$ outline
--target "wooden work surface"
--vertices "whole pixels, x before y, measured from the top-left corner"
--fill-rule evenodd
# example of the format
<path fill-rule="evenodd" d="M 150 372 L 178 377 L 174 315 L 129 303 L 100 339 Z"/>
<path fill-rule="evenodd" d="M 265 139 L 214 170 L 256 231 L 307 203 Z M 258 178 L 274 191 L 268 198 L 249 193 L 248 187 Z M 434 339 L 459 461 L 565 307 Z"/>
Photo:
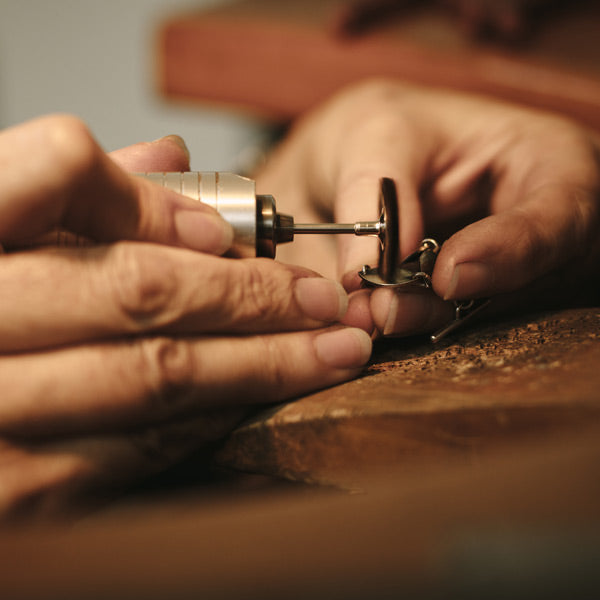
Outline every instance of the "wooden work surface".
<path fill-rule="evenodd" d="M 91 517 L 70 527 L 32 527 L 0 532 L 0 576 L 2 595 L 6 600 L 122 600 L 273 599 L 348 600 L 414 598 L 430 600 L 556 599 L 597 598 L 600 587 L 600 479 L 597 475 L 600 461 L 599 428 L 572 435 L 554 435 L 532 444 L 516 444 L 505 452 L 485 456 L 473 464 L 420 469 L 409 473 L 392 470 L 369 486 L 368 493 L 355 494 L 312 488 L 304 492 L 237 494 L 207 498 L 194 494 L 151 505 L 138 504 Z"/>
<path fill-rule="evenodd" d="M 477 327 L 434 346 L 427 340 L 387 340 L 377 345 L 372 363 L 358 379 L 261 412 L 236 430 L 228 439 L 216 458 L 219 464 L 239 470 L 262 473 L 308 482 L 346 486 L 358 484 L 383 468 L 410 469 L 425 462 L 439 464 L 454 460 L 471 462 L 491 448 L 523 439 L 584 427 L 600 420 L 600 309 L 590 308 L 531 315 Z"/>
<path fill-rule="evenodd" d="M 290 2 L 275 0 L 247 0 L 169 19 L 161 29 L 159 51 L 159 87 L 167 97 L 232 105 L 278 120 L 294 118 L 347 84 L 370 76 L 391 76 L 418 83 L 484 93 L 498 97 L 564 113 L 600 130 L 600 2 L 579 3 L 557 17 L 543 22 L 527 44 L 512 49 L 466 38 L 450 15 L 439 9 L 415 9 L 380 24 L 375 30 L 354 38 L 341 38 L 332 32 L 332 23 L 341 0 L 305 0 Z"/>
<path fill-rule="evenodd" d="M 286 598 L 334 599 L 395 598 L 457 599 L 484 598 L 595 598 L 600 587 L 600 442 L 600 308 L 545 313 L 477 327 L 437 347 L 418 340 L 392 340 L 378 346 L 373 362 L 362 378 L 266 411 L 240 427 L 220 451 L 220 462 L 231 467 L 345 486 L 357 481 L 364 493 L 347 493 L 331 487 L 293 485 L 285 488 L 174 491 L 151 501 L 140 495 L 71 524 L 31 525 L 0 532 L 0 575 L 2 597 L 12 600 L 146 599 L 248 598 L 264 600 Z"/>

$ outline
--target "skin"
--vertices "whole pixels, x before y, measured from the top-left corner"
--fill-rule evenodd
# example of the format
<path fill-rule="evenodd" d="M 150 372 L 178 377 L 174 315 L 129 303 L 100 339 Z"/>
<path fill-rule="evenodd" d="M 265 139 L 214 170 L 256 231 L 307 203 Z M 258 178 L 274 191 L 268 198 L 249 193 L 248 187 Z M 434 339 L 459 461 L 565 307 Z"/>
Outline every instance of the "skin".
<path fill-rule="evenodd" d="M 280 401 L 355 377 L 370 356 L 371 342 L 365 331 L 336 324 L 346 313 L 349 299 L 340 285 L 302 267 L 290 267 L 265 259 L 234 260 L 221 257 L 232 242 L 232 229 L 214 210 L 126 173 L 190 169 L 184 141 L 174 136 L 105 154 L 82 123 L 73 117 L 56 115 L 25 123 L 0 133 L 0 241 L 5 250 L 0 256 L 0 389 L 0 515 L 9 518 L 70 514 L 88 497 L 102 498 L 165 468 L 203 446 L 224 436 L 255 404 Z M 85 244 L 56 247 L 56 228 L 81 237 Z"/>
<path fill-rule="evenodd" d="M 377 262 L 377 242 L 360 237 L 306 236 L 278 249 L 279 260 L 302 266 L 293 267 L 264 259 L 234 260 L 220 257 L 231 244 L 232 232 L 213 210 L 131 176 L 127 172 L 188 169 L 188 157 L 181 140 L 173 136 L 105 155 L 79 120 L 62 116 L 47 117 L 0 133 L 0 242 L 7 251 L 0 258 L 0 390 L 0 512 L 4 517 L 73 514 L 84 496 L 102 497 L 168 466 L 228 432 L 257 403 L 280 401 L 354 377 L 370 355 L 370 334 L 404 335 L 435 330 L 452 316 L 452 299 L 492 297 L 494 310 L 598 300 L 600 172 L 597 143 L 590 133 L 559 117 L 479 98 L 379 80 L 348 88 L 301 120 L 258 175 L 257 192 L 276 195 L 279 211 L 293 213 L 297 222 L 374 220 L 378 218 L 378 181 L 384 175 L 395 180 L 399 194 L 401 254 L 409 254 L 426 234 L 444 242 L 433 273 L 433 291 L 422 294 L 360 289 L 356 273 L 362 264 Z M 88 240 L 85 246 L 56 247 L 56 227 Z M 333 281 L 317 276 L 316 270 L 343 282 L 349 296 Z"/>
<path fill-rule="evenodd" d="M 561 117 L 472 96 L 405 85 L 397 81 L 373 80 L 348 88 L 301 120 L 258 175 L 258 190 L 276 195 L 280 211 L 294 213 L 297 222 L 334 219 L 340 223 L 378 218 L 378 180 L 385 175 L 396 182 L 399 198 L 401 254 L 406 257 L 425 236 L 444 242 L 433 272 L 433 293 L 398 293 L 383 289 L 354 291 L 346 321 L 386 335 L 405 335 L 435 331 L 453 317 L 453 300 L 493 297 L 493 305 L 489 312 L 598 301 L 598 278 L 600 262 L 600 171 L 598 144 L 592 133 Z M 326 275 L 339 277 L 348 291 L 358 290 L 360 265 L 377 263 L 377 241 L 354 237 L 298 236 L 295 243 L 281 248 L 280 259 L 311 267 L 332 265 Z"/>

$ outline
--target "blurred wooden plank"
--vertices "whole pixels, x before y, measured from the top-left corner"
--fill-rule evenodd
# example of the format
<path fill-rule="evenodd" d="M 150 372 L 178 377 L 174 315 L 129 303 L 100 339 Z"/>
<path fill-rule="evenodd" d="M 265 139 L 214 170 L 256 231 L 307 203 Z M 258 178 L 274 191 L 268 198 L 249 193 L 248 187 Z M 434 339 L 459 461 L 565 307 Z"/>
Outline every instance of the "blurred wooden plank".
<path fill-rule="evenodd" d="M 600 531 L 599 429 L 570 436 L 553 436 L 538 444 L 517 445 L 501 455 L 487 455 L 475 464 L 400 473 L 392 470 L 369 486 L 368 494 L 348 494 L 325 492 L 211 498 L 182 497 L 154 506 L 138 506 L 90 518 L 71 527 L 28 528 L 2 532 L 0 539 L 0 578 L 3 598 L 12 600 L 139 599 L 255 598 L 262 600 L 289 598 L 333 599 L 396 598 L 565 598 L 595 598 L 600 584 Z"/>
<path fill-rule="evenodd" d="M 370 76 L 394 76 L 413 82 L 483 93 L 563 113 L 600 130 L 600 14 L 600 3 L 584 3 L 542 28 L 527 47 L 512 51 L 465 39 L 445 13 L 431 9 L 412 12 L 401 19 L 393 19 L 372 33 L 353 39 L 339 39 L 331 33 L 330 22 L 339 0 L 280 2 L 276 0 L 251 0 L 171 19 L 162 27 L 159 50 L 161 90 L 169 97 L 223 103 L 254 111 L 273 119 L 290 119 L 307 110 L 344 85 Z"/>
<path fill-rule="evenodd" d="M 576 429 L 600 421 L 600 307 L 547 313 L 484 326 L 457 336 L 439 347 L 426 342 L 400 339 L 385 342 L 378 347 L 372 364 L 361 378 L 262 412 L 238 428 L 228 439 L 216 458 L 221 465 L 240 470 L 267 474 L 308 482 L 346 486 L 358 484 L 380 468 L 410 469 L 421 463 L 444 464 L 450 460 L 473 461 L 492 447 L 558 431 Z"/>

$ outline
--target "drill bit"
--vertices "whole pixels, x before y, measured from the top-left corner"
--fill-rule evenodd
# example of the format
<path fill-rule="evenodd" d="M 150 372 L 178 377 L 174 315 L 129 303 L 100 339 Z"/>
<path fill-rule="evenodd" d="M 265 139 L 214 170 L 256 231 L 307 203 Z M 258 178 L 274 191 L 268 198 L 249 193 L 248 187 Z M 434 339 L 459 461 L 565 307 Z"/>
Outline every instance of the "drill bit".
<path fill-rule="evenodd" d="M 318 224 L 291 224 L 291 234 L 353 234 L 358 236 L 365 235 L 379 236 L 382 229 L 383 225 L 380 221 L 374 221 L 372 222 L 358 222 L 351 224 L 330 223 Z"/>

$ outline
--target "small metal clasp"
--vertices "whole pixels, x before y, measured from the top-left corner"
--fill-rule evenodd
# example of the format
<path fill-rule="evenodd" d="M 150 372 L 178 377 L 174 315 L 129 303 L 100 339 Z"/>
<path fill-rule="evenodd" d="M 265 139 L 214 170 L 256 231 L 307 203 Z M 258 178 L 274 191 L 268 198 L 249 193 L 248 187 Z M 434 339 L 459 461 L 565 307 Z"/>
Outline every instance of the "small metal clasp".
<path fill-rule="evenodd" d="M 447 335 L 454 331 L 463 325 L 475 315 L 488 306 L 492 301 L 488 298 L 474 299 L 464 301 L 454 301 L 455 311 L 454 319 L 439 330 L 430 336 L 431 342 L 437 343 Z"/>
<path fill-rule="evenodd" d="M 431 288 L 431 277 L 440 246 L 433 238 L 426 238 L 421 243 L 419 247 L 396 266 L 392 277 L 388 280 L 384 280 L 379 271 L 379 267 L 375 268 L 365 264 L 359 274 L 366 287 L 414 288 L 422 288 L 427 289 Z"/>

